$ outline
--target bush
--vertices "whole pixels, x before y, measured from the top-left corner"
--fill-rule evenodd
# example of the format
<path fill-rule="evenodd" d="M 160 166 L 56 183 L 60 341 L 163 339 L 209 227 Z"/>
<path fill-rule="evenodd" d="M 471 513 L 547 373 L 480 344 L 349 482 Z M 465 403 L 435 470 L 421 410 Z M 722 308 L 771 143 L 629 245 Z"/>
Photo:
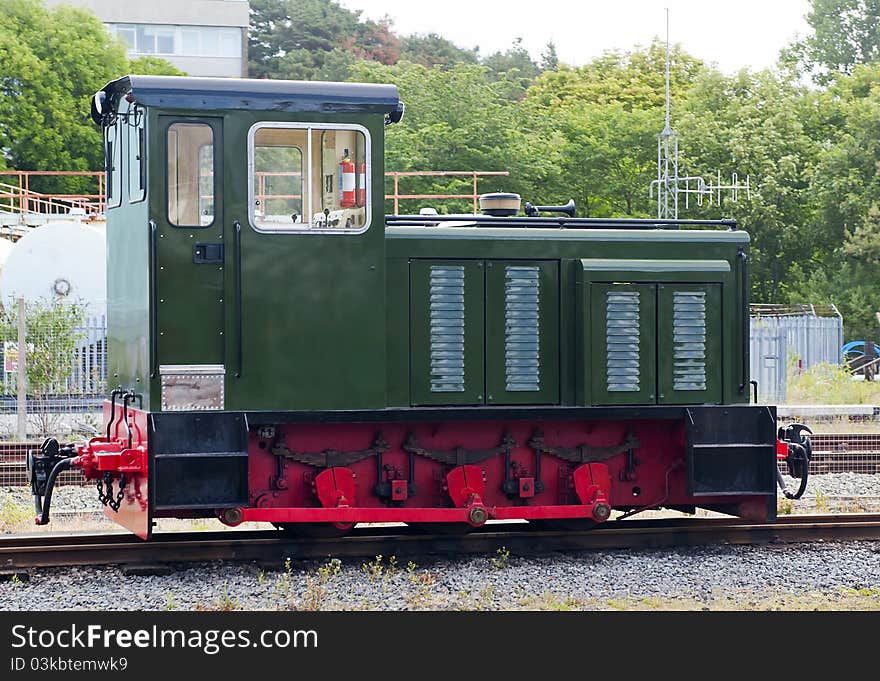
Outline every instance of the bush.
<path fill-rule="evenodd" d="M 824 363 L 814 366 L 799 373 L 790 372 L 787 387 L 787 402 L 791 404 L 880 404 L 880 382 L 857 381 L 849 371 L 836 365 Z"/>

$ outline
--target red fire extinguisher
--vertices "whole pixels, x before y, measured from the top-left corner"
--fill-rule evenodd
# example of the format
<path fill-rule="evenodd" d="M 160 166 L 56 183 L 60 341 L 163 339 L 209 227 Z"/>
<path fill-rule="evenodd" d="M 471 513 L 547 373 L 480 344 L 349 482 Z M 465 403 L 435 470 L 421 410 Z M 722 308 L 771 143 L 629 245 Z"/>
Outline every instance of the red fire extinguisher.
<path fill-rule="evenodd" d="M 365 162 L 362 161 L 359 166 L 358 183 L 358 206 L 365 206 L 366 188 L 366 167 Z"/>
<path fill-rule="evenodd" d="M 340 191 L 340 205 L 343 207 L 351 207 L 356 204 L 355 175 L 355 165 L 349 155 L 349 150 L 345 149 L 343 157 L 340 163 L 340 172 L 341 176 Z"/>

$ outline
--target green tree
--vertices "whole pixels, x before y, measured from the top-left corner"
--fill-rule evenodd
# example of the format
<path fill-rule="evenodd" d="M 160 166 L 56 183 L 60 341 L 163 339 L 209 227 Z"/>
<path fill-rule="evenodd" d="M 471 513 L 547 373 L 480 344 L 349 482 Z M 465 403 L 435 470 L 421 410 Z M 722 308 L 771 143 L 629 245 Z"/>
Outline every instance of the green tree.
<path fill-rule="evenodd" d="M 824 118 L 815 136 L 822 143 L 810 188 L 816 203 L 816 210 L 809 240 L 818 245 L 818 255 L 791 274 L 791 285 L 802 299 L 834 302 L 844 315 L 846 334 L 849 339 L 877 338 L 877 322 L 874 315 L 880 308 L 880 270 L 877 266 L 880 249 L 880 180 L 877 161 L 880 157 L 880 64 L 857 65 L 851 75 L 838 77 L 830 89 L 817 95 Z"/>
<path fill-rule="evenodd" d="M 817 82 L 828 83 L 837 73 L 849 74 L 855 65 L 869 63 L 880 57 L 880 0 L 811 0 L 811 9 L 805 17 L 815 32 L 793 47 L 792 53 L 801 60 L 808 71 L 812 72 Z"/>
<path fill-rule="evenodd" d="M 579 69 L 561 65 L 556 71 L 545 70 L 528 90 L 522 108 L 528 112 L 528 128 L 537 132 L 529 139 L 532 146 L 546 150 L 559 172 L 546 173 L 538 188 L 540 195 L 553 197 L 554 202 L 575 198 L 578 215 L 596 217 L 648 217 L 655 211 L 648 195 L 649 184 L 656 176 L 656 136 L 663 126 L 665 50 L 663 45 L 655 43 L 646 48 L 625 53 L 609 51 Z M 678 102 L 692 85 L 695 77 L 706 68 L 676 45 L 672 53 L 671 66 L 673 95 Z"/>
<path fill-rule="evenodd" d="M 609 51 L 581 67 L 569 67 L 562 64 L 557 70 L 543 71 L 526 95 L 534 104 L 546 107 L 555 107 L 578 101 L 594 104 L 620 104 L 629 109 L 663 108 L 665 101 L 665 44 L 655 40 L 646 48 L 637 48 L 629 52 Z M 706 68 L 702 62 L 685 52 L 679 44 L 670 47 L 670 85 L 673 102 L 680 101 L 700 73 Z"/>
<path fill-rule="evenodd" d="M 560 64 L 556 47 L 554 41 L 550 40 L 547 44 L 544 51 L 541 56 L 541 61 L 540 65 L 541 71 L 558 71 Z"/>
<path fill-rule="evenodd" d="M 99 20 L 87 11 L 66 6 L 48 10 L 37 0 L 5 0 L 0 18 L 0 144 L 3 165 L 20 170 L 55 169 L 87 171 L 103 167 L 102 136 L 89 117 L 90 99 L 96 91 L 110 80 L 131 71 L 124 47 L 113 39 Z M 77 178 L 39 178 L 30 187 L 39 191 L 88 192 L 88 180 Z M 151 60 L 144 68 L 157 68 L 160 60 Z"/>
<path fill-rule="evenodd" d="M 127 61 L 123 46 L 114 42 L 104 27 L 93 15 L 82 10 L 64 6 L 48 11 L 36 0 L 8 0 L 0 17 L 0 143 L 7 164 L 15 169 L 28 170 L 52 168 L 83 171 L 103 167 L 101 137 L 89 117 L 89 98 L 109 80 L 125 73 Z M 67 189 L 74 191 L 85 189 L 81 181 L 69 180 Z M 38 188 L 45 189 L 57 183 L 47 180 Z"/>
<path fill-rule="evenodd" d="M 361 12 L 348 10 L 333 0 L 252 0 L 250 4 L 249 57 L 249 71 L 252 77 L 263 77 L 310 80 L 346 80 L 354 63 L 360 59 L 374 60 L 387 64 L 396 62 L 400 52 L 400 40 L 393 32 L 390 19 L 386 18 L 378 22 L 360 20 Z"/>
<path fill-rule="evenodd" d="M 143 56 L 129 60 L 129 65 L 128 70 L 130 74 L 149 75 L 183 76 L 188 75 L 166 60 L 155 56 Z"/>
<path fill-rule="evenodd" d="M 26 309 L 25 334 L 27 344 L 26 361 L 27 395 L 36 407 L 31 409 L 32 421 L 40 435 L 57 434 L 53 433 L 56 420 L 50 409 L 49 398 L 54 395 L 67 394 L 69 390 L 66 384 L 73 374 L 76 363 L 76 353 L 85 338 L 83 328 L 85 309 L 80 305 L 55 301 L 29 301 Z M 18 342 L 18 306 L 14 305 L 0 310 L 0 333 L 4 341 Z"/>
<path fill-rule="evenodd" d="M 628 110 L 620 104 L 601 106 L 580 103 L 565 110 L 562 129 L 566 142 L 560 160 L 562 173 L 559 187 L 567 190 L 559 200 L 574 196 L 580 215 L 591 217 L 651 217 L 653 206 L 648 195 L 648 189 L 656 174 L 655 134 L 662 121 L 662 114 L 653 110 Z"/>
<path fill-rule="evenodd" d="M 540 175 L 546 163 L 527 142 L 527 124 L 518 118 L 521 114 L 514 103 L 504 97 L 503 84 L 492 81 L 485 67 L 473 64 L 459 64 L 447 69 L 403 62 L 390 67 L 363 61 L 355 67 L 354 77 L 359 81 L 396 83 L 407 108 L 403 123 L 387 128 L 386 147 L 386 169 L 397 171 L 422 170 L 509 171 L 512 177 L 487 180 L 480 191 L 506 190 L 523 192 L 533 185 L 530 179 Z M 407 178 L 404 193 L 466 193 L 471 191 L 470 180 L 434 180 L 430 182 Z M 436 207 L 452 211 L 471 210 L 471 203 L 467 201 L 458 203 L 444 202 Z M 417 206 L 403 206 L 410 211 Z"/>
<path fill-rule="evenodd" d="M 531 57 L 529 53 L 523 45 L 521 37 L 517 37 L 510 48 L 503 52 L 499 51 L 488 56 L 481 62 L 488 69 L 489 79 L 503 84 L 502 92 L 507 99 L 518 100 L 524 96 L 526 90 L 540 73 L 540 68 Z"/>
<path fill-rule="evenodd" d="M 771 71 L 752 73 L 744 71 L 730 78 L 712 70 L 697 78 L 682 104 L 677 126 L 681 137 L 681 164 L 688 174 L 703 176 L 708 181 L 715 180 L 715 173 L 721 171 L 723 181 L 730 181 L 733 171 L 743 180 L 748 176 L 751 188 L 750 197 L 741 192 L 735 204 L 730 193 L 722 193 L 720 206 L 714 201 L 698 211 L 692 209 L 690 217 L 734 217 L 751 236 L 750 270 L 753 302 L 787 303 L 792 297 L 792 273 L 813 263 L 827 247 L 827 238 L 816 218 L 816 199 L 811 187 L 821 148 L 815 137 L 821 125 L 815 94 Z"/>
<path fill-rule="evenodd" d="M 430 67 L 439 66 L 447 68 L 460 63 L 476 64 L 479 60 L 478 49 L 469 50 L 459 47 L 447 39 L 435 33 L 424 34 L 426 35 L 416 34 L 402 38 L 400 59 Z"/>

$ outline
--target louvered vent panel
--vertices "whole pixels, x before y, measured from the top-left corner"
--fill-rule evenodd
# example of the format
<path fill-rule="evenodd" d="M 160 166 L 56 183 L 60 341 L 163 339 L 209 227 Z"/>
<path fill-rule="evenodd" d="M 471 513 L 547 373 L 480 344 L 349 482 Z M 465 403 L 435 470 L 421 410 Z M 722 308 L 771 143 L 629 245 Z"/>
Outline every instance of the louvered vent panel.
<path fill-rule="evenodd" d="M 465 392 L 465 271 L 463 266 L 443 265 L 433 265 L 430 270 L 430 392 Z"/>
<path fill-rule="evenodd" d="M 540 390 L 540 269 L 536 266 L 506 266 L 505 271 L 505 358 L 506 390 L 512 392 L 535 392 Z"/>
<path fill-rule="evenodd" d="M 639 293 L 634 291 L 612 291 L 607 293 L 606 302 L 606 348 L 607 388 L 608 392 L 640 392 L 640 342 Z"/>
<path fill-rule="evenodd" d="M 687 391 L 706 390 L 706 292 L 673 292 L 673 340 L 674 344 L 673 359 L 673 389 Z"/>

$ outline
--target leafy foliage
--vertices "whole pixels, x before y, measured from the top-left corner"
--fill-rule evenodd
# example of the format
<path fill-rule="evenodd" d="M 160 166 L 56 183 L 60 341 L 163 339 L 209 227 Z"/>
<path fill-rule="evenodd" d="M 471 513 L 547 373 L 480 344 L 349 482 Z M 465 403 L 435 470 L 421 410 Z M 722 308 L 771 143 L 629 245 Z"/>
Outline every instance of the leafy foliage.
<path fill-rule="evenodd" d="M 404 123 L 387 128 L 386 170 L 508 171 L 510 176 L 481 180 L 477 191 L 513 190 L 535 204 L 562 203 L 574 197 L 579 216 L 652 216 L 656 211 L 647 191 L 656 174 L 657 135 L 664 126 L 665 45 L 659 41 L 629 50 L 610 51 L 577 68 L 560 63 L 555 44 L 549 41 L 536 63 L 518 38 L 490 56 L 460 47 L 438 34 L 398 36 L 390 19 L 368 20 L 334 0 L 251 0 L 250 69 L 252 77 L 342 80 L 395 83 L 408 107 Z M 837 304 L 844 316 L 848 338 L 877 337 L 880 287 L 880 0 L 812 0 L 808 20 L 815 32 L 786 50 L 777 69 L 726 75 L 674 45 L 670 54 L 672 125 L 680 135 L 681 173 L 729 183 L 733 172 L 749 177 L 751 192 L 681 207 L 680 215 L 693 218 L 735 217 L 750 234 L 753 302 Z M 88 118 L 88 97 L 105 82 L 126 72 L 176 73 L 168 63 L 150 57 L 128 62 L 122 45 L 113 41 L 94 16 L 66 6 L 47 11 L 38 0 L 5 0 L 0 29 L 0 168 L 92 170 L 102 165 L 100 135 Z M 470 192 L 472 179 L 446 178 L 404 178 L 402 192 L 433 194 Z M 441 212 L 471 211 L 469 200 L 438 203 Z M 62 191 L 61 183 L 48 179 L 37 190 Z M 65 191 L 81 191 L 76 180 L 66 180 Z M 811 75 L 819 87 L 806 87 L 804 75 Z M 403 211 L 418 210 L 422 203 L 401 206 Z"/>
<path fill-rule="evenodd" d="M 26 357 L 27 395 L 40 399 L 59 392 L 65 392 L 64 383 L 72 375 L 73 367 L 71 359 L 84 337 L 82 330 L 85 312 L 83 306 L 59 301 L 29 301 L 26 311 L 25 336 L 27 342 Z M 0 335 L 4 340 L 18 342 L 18 306 L 0 309 Z"/>
<path fill-rule="evenodd" d="M 416 34 L 402 38 L 400 59 L 430 67 L 434 66 L 449 67 L 462 63 L 469 64 L 475 64 L 480 61 L 477 49 L 470 50 L 459 47 L 447 39 L 434 33 L 424 35 Z"/>
<path fill-rule="evenodd" d="M 805 17 L 815 33 L 792 47 L 791 54 L 799 59 L 818 82 L 828 84 L 837 74 L 850 74 L 856 65 L 876 61 L 880 55 L 880 0 L 812 0 L 811 9 Z"/>
<path fill-rule="evenodd" d="M 48 11 L 38 0 L 5 0 L 0 18 L 0 163 L 19 170 L 57 169 L 87 171 L 104 166 L 100 133 L 89 118 L 90 98 L 104 84 L 129 72 L 130 66 L 123 45 L 113 40 L 99 20 L 91 12 L 63 5 Z M 30 187 L 38 191 L 88 192 L 87 178 L 38 178 Z M 166 62 L 155 59 L 136 63 L 142 73 L 171 66 Z"/>
<path fill-rule="evenodd" d="M 387 64 L 396 62 L 400 53 L 400 39 L 392 32 L 390 20 L 360 22 L 360 12 L 346 9 L 333 0 L 254 0 L 250 3 L 251 21 L 249 36 L 249 72 L 254 77 L 313 80 L 346 80 L 353 64 L 360 59 L 373 60 Z"/>

